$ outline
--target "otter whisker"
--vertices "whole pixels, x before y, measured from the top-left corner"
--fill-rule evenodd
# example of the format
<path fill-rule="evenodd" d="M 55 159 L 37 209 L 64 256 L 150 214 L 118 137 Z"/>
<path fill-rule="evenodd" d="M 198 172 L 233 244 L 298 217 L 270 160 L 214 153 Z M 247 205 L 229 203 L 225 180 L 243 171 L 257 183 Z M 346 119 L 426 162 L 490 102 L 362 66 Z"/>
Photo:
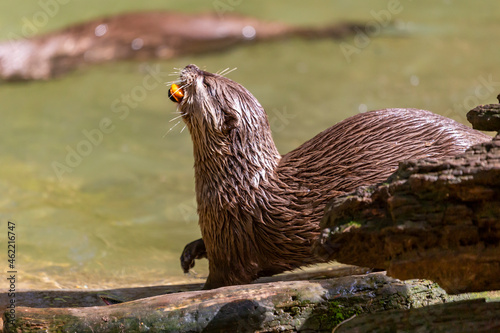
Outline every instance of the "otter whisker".
<path fill-rule="evenodd" d="M 173 68 L 176 69 L 167 75 L 170 76 L 180 76 L 180 75 L 182 71 L 182 69 L 178 68 Z"/>
<path fill-rule="evenodd" d="M 237 67 L 230 69 L 231 68 L 227 68 L 217 73 L 218 75 L 225 76 L 234 71 L 238 68 Z"/>
<path fill-rule="evenodd" d="M 228 68 L 226 68 L 222 70 L 216 72 L 215 74 L 222 75 L 222 73 L 230 69 Z"/>
<path fill-rule="evenodd" d="M 165 138 L 168 134 L 169 133 L 182 121 L 179 121 L 174 125 L 164 134 L 162 138 Z"/>
<path fill-rule="evenodd" d="M 184 116 L 187 115 L 187 112 L 181 112 L 180 113 L 179 108 L 181 106 L 177 105 L 176 110 L 177 111 L 173 113 L 176 114 L 178 113 L 180 116 Z"/>
<path fill-rule="evenodd" d="M 181 129 L 180 133 L 182 133 L 186 127 L 186 125 L 183 125 L 185 126 Z"/>
<path fill-rule="evenodd" d="M 173 83 L 177 84 L 181 82 L 180 79 L 176 79 L 178 80 L 174 80 L 166 82 L 165 81 L 165 85 L 169 86 L 170 85 L 175 84 Z"/>
<path fill-rule="evenodd" d="M 174 121 L 174 120 L 178 119 L 183 116 L 186 115 L 181 113 L 180 114 L 169 121 L 170 122 Z"/>

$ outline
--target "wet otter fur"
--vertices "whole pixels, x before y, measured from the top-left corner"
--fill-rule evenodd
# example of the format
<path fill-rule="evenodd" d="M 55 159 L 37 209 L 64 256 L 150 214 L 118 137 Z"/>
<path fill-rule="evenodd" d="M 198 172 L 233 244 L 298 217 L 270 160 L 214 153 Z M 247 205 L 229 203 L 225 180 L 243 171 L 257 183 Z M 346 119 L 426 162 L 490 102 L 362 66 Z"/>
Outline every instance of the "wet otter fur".
<path fill-rule="evenodd" d="M 209 261 L 209 275 L 204 289 L 251 282 L 258 277 L 276 274 L 302 266 L 322 262 L 311 252 L 311 245 L 320 233 L 319 224 L 326 203 L 339 194 L 350 191 L 359 186 L 384 181 L 396 168 L 400 160 L 430 157 L 437 158 L 461 153 L 470 145 L 489 140 L 487 136 L 455 121 L 423 110 L 413 109 L 389 109 L 367 112 L 353 116 L 322 132 L 296 149 L 281 157 L 273 141 L 266 113 L 254 96 L 239 84 L 223 76 L 204 71 L 192 64 L 181 70 L 179 84 L 185 94 L 179 104 L 179 111 L 190 132 L 193 143 L 196 196 L 202 239 L 187 245 L 181 260 L 185 270 L 194 265 L 194 259 L 207 256 Z"/>

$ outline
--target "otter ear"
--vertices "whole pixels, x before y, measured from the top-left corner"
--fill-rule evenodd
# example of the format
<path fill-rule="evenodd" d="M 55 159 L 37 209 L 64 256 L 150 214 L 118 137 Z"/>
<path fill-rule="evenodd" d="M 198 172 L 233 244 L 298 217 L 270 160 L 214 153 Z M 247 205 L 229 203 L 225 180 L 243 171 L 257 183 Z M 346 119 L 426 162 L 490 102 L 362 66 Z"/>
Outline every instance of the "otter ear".
<path fill-rule="evenodd" d="M 233 129 L 237 127 L 239 122 L 239 120 L 236 114 L 231 112 L 225 112 L 224 115 L 224 122 L 222 130 L 225 135 L 228 135 L 231 131 Z"/>

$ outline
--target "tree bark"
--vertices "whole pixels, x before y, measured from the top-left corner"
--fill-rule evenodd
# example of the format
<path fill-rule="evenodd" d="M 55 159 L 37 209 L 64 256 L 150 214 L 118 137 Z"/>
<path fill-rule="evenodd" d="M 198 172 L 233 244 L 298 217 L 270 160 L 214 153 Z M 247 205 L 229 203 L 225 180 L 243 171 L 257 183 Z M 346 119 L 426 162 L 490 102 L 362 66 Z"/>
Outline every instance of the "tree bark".
<path fill-rule="evenodd" d="M 485 131 L 500 131 L 500 104 L 488 104 L 490 105 L 481 105 L 473 109 L 468 112 L 467 117 L 468 121 L 472 124 L 473 128 Z M 500 103 L 500 93 L 497 97 Z"/>
<path fill-rule="evenodd" d="M 361 187 L 354 192 L 334 199 L 327 208 L 322 224 L 323 232 L 315 247 L 315 252 L 322 257 L 349 264 L 387 269 L 388 275 L 401 279 L 423 278 L 435 281 L 449 293 L 469 292 L 500 289 L 500 136 L 496 136 L 492 141 L 471 147 L 465 153 L 452 158 L 437 160 L 426 159 L 402 162 L 396 172 L 384 183 L 373 186 Z"/>

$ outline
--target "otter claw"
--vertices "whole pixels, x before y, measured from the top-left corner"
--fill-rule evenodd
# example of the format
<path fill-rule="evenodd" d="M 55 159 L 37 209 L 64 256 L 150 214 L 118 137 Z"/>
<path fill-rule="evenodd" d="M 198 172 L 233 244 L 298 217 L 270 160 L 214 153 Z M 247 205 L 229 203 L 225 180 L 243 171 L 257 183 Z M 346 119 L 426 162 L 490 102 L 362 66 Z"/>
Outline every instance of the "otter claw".
<path fill-rule="evenodd" d="M 187 244 L 184 249 L 180 258 L 181 263 L 181 267 L 183 268 L 184 273 L 188 273 L 190 269 L 195 266 L 195 260 L 198 259 L 207 258 L 207 254 L 205 246 L 203 239 L 199 239 Z"/>

